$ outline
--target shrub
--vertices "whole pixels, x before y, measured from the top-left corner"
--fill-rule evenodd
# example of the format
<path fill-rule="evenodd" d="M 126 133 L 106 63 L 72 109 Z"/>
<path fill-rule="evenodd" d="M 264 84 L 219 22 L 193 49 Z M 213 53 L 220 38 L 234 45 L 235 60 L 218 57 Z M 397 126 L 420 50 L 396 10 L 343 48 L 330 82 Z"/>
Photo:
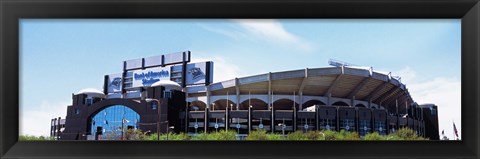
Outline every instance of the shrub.
<path fill-rule="evenodd" d="M 307 131 L 305 134 L 306 138 L 309 140 L 324 140 L 324 133 L 316 131 Z"/>
<path fill-rule="evenodd" d="M 364 140 L 386 140 L 386 137 L 382 135 L 378 134 L 378 132 L 373 132 L 375 133 L 369 133 L 364 136 Z"/>
<path fill-rule="evenodd" d="M 194 140 L 209 140 L 209 134 L 205 133 L 201 133 L 197 134 L 197 135 L 192 137 L 191 139 Z"/>
<path fill-rule="evenodd" d="M 282 134 L 276 133 L 270 133 L 266 134 L 267 136 L 267 140 L 285 140 L 285 138 Z"/>
<path fill-rule="evenodd" d="M 143 140 L 145 138 L 145 134 L 139 129 L 129 129 L 126 131 L 125 138 L 127 140 Z"/>
<path fill-rule="evenodd" d="M 295 131 L 297 132 L 289 133 L 288 134 L 286 138 L 288 140 L 308 140 L 308 139 L 305 134 L 301 131 Z"/>
<path fill-rule="evenodd" d="M 157 140 L 157 134 L 155 133 L 153 133 L 149 135 L 147 135 L 142 139 L 145 140 Z"/>
<path fill-rule="evenodd" d="M 187 134 L 182 132 L 178 134 L 173 134 L 172 137 L 171 141 L 172 140 L 190 140 L 190 136 Z"/>
<path fill-rule="evenodd" d="M 177 134 L 172 132 L 170 132 L 169 131 L 168 136 L 167 136 L 166 132 L 165 134 L 161 134 L 160 136 L 160 140 L 167 140 L 168 137 L 168 141 L 169 140 L 190 140 L 190 137 L 186 134 L 182 132 Z"/>
<path fill-rule="evenodd" d="M 359 134 L 356 132 L 350 132 L 342 130 L 340 132 L 336 133 L 335 134 L 335 139 L 338 140 L 360 140 Z"/>
<path fill-rule="evenodd" d="M 269 137 L 273 139 L 274 138 L 276 138 L 271 134 L 270 133 L 267 137 L 267 134 L 265 130 L 254 130 L 256 131 L 251 131 L 247 137 L 244 139 L 249 140 L 267 140 Z"/>
<path fill-rule="evenodd" d="M 325 140 L 337 140 L 337 132 L 335 131 L 330 130 L 326 130 L 322 132 L 324 135 Z"/>
<path fill-rule="evenodd" d="M 429 140 L 427 139 L 417 135 L 412 129 L 408 128 L 402 128 L 400 129 L 394 133 L 393 134 L 389 134 L 389 137 L 394 140 Z"/>
<path fill-rule="evenodd" d="M 199 134 L 191 139 L 196 140 L 236 140 L 236 132 L 234 131 L 229 131 L 221 130 L 217 132 L 213 132 L 209 134 L 207 133 L 203 133 Z"/>
<path fill-rule="evenodd" d="M 208 138 L 210 140 L 236 140 L 237 136 L 236 138 L 236 133 L 235 131 L 231 131 L 219 130 L 221 131 L 210 133 L 210 134 Z"/>

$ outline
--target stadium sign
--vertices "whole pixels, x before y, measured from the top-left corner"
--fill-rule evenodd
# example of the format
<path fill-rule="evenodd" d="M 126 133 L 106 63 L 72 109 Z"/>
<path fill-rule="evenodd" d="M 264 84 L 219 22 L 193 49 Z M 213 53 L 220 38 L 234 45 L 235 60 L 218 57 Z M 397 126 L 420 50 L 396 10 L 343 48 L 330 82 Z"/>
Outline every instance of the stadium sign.
<path fill-rule="evenodd" d="M 155 67 L 157 68 L 153 68 L 142 70 L 137 70 L 133 72 L 133 77 L 132 86 L 135 87 L 140 87 L 149 86 L 158 81 L 163 80 L 170 80 L 170 67 L 163 67 L 165 68 L 159 67 Z"/>

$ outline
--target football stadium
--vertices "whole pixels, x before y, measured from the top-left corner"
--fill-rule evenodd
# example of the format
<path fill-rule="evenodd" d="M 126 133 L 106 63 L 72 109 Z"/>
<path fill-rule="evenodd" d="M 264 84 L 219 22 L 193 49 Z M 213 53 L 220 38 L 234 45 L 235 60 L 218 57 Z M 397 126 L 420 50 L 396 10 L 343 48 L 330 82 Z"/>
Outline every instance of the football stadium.
<path fill-rule="evenodd" d="M 240 140 L 254 130 L 263 130 L 274 133 L 285 133 L 297 131 L 316 131 L 325 130 L 357 132 L 361 136 L 374 132 L 386 135 L 404 127 L 412 129 L 417 135 L 439 141 L 437 106 L 433 104 L 418 104 L 411 97 L 405 84 L 401 83 L 401 77 L 392 76 L 390 72 L 377 71 L 370 67 L 362 67 L 335 60 L 328 61 L 329 67 L 309 68 L 276 72 L 270 72 L 213 83 L 214 61 L 192 63 L 190 51 L 155 56 L 123 61 L 123 67 L 120 73 L 104 75 L 103 90 L 84 89 L 72 94 L 72 103 L 66 107 L 67 114 L 65 118 L 59 117 L 51 120 L 51 136 L 58 140 L 107 140 L 111 139 L 122 140 L 127 129 L 139 129 L 146 133 L 184 132 L 192 136 L 202 132 L 211 132 L 221 130 L 236 131 Z"/>

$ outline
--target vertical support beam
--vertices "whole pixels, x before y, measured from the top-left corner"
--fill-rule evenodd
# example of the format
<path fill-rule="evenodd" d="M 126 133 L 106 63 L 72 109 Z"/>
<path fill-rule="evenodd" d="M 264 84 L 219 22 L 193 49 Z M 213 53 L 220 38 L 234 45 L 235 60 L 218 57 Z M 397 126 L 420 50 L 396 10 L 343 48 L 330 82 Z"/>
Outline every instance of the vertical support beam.
<path fill-rule="evenodd" d="M 339 123 L 340 123 L 339 111 L 339 107 L 338 106 L 335 107 L 336 109 L 335 108 L 336 112 L 336 131 L 340 131 L 340 127 Z"/>
<path fill-rule="evenodd" d="M 303 110 L 303 100 L 304 102 L 303 97 L 303 92 L 299 92 L 299 110 Z"/>
<path fill-rule="evenodd" d="M 269 98 L 269 102 L 270 104 L 269 109 L 271 112 L 271 132 L 273 133 L 275 131 L 275 127 L 274 123 L 275 119 L 275 113 L 273 105 L 274 100 L 273 99 L 272 85 L 271 78 L 272 80 L 271 72 L 269 72 L 268 79 Z"/>
<path fill-rule="evenodd" d="M 315 127 L 316 125 L 316 130 L 319 131 L 320 130 L 319 127 L 319 119 L 318 115 L 319 117 L 319 112 L 318 108 L 319 106 L 318 105 L 314 105 L 315 107 L 315 119 L 316 123 Z"/>
<path fill-rule="evenodd" d="M 125 60 L 123 63 L 122 81 L 122 98 L 125 97 L 126 91 L 125 87 L 125 83 L 124 83 L 127 73 L 127 68 L 126 70 L 127 66 L 127 62 Z"/>
<path fill-rule="evenodd" d="M 305 75 L 299 88 L 299 91 L 298 89 L 300 99 L 299 100 L 299 110 L 302 110 L 303 108 L 303 91 L 306 84 L 306 83 L 308 76 L 308 68 L 306 68 L 305 71 Z"/>
<path fill-rule="evenodd" d="M 207 107 L 204 112 L 204 133 L 207 133 L 208 132 L 209 118 L 209 108 Z"/>
<path fill-rule="evenodd" d="M 251 123 L 252 119 L 252 111 L 251 106 L 248 106 L 248 129 L 247 127 L 248 131 L 249 135 L 250 134 L 252 125 Z"/>
<path fill-rule="evenodd" d="M 331 106 L 332 105 L 331 98 L 331 93 L 327 95 L 327 106 Z"/>
<path fill-rule="evenodd" d="M 236 110 L 239 110 L 240 100 L 240 91 L 238 78 L 235 78 L 235 82 L 236 96 Z"/>
<path fill-rule="evenodd" d="M 355 97 L 354 95 L 351 99 L 351 106 L 354 107 L 355 107 Z"/>
<path fill-rule="evenodd" d="M 206 86 L 206 88 L 207 102 L 206 100 L 207 104 L 206 102 L 206 108 L 210 108 L 211 102 L 210 104 L 211 100 L 210 97 L 211 99 L 210 85 Z"/>
<path fill-rule="evenodd" d="M 293 109 L 293 131 L 295 132 L 297 129 L 297 111 L 296 106 L 296 102 L 295 98 L 296 99 L 295 93 L 294 91 L 294 95 L 293 98 L 294 96 Z"/>
<path fill-rule="evenodd" d="M 271 111 L 271 132 L 274 133 L 275 131 L 275 124 L 274 126 L 275 120 L 275 109 L 272 107 L 270 111 Z"/>
<path fill-rule="evenodd" d="M 189 115 L 189 111 L 188 106 L 189 106 L 188 102 L 189 104 L 188 99 L 188 93 L 187 88 L 184 88 L 186 102 L 185 107 L 185 126 L 184 124 L 185 128 L 185 133 L 189 134 L 188 133 L 188 131 L 189 117 L 188 119 Z"/>
<path fill-rule="evenodd" d="M 230 108 L 229 110 L 228 99 L 227 102 L 227 106 L 225 108 L 225 121 L 224 125 L 225 127 L 225 131 L 228 131 L 229 123 L 229 114 Z"/>
<path fill-rule="evenodd" d="M 272 89 L 271 74 L 271 72 L 269 72 L 268 79 L 268 101 L 267 99 L 268 103 L 268 109 L 271 110 L 272 110 L 273 104 L 273 99 L 272 95 L 273 97 Z"/>
<path fill-rule="evenodd" d="M 397 130 L 398 130 L 400 126 L 399 125 L 399 121 L 400 117 L 399 119 L 398 108 L 398 100 L 395 100 L 396 104 L 396 114 L 397 122 L 396 126 Z"/>
<path fill-rule="evenodd" d="M 356 132 L 360 132 L 359 123 L 359 115 L 358 108 L 355 108 L 355 122 L 353 123 L 357 124 L 355 126 L 355 130 Z"/>
<path fill-rule="evenodd" d="M 187 71 L 186 66 L 187 68 L 187 62 L 185 60 L 186 56 L 185 58 L 185 51 L 183 54 L 182 69 L 182 76 L 183 76 L 181 80 L 181 85 L 182 87 L 186 87 L 186 83 Z M 209 83 L 209 76 L 207 76 L 206 79 L 206 83 L 210 84 Z M 209 72 L 210 67 L 206 67 L 206 72 Z"/>

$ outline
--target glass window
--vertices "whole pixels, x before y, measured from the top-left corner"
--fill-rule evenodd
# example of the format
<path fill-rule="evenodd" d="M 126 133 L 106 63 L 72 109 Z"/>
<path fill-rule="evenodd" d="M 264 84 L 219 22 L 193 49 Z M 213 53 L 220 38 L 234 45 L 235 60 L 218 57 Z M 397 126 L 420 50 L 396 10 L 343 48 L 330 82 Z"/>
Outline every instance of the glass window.
<path fill-rule="evenodd" d="M 86 101 L 87 106 L 93 105 L 92 104 L 92 99 L 91 98 L 87 98 Z"/>
<path fill-rule="evenodd" d="M 156 102 L 152 102 L 151 107 L 153 110 L 156 110 L 157 108 L 158 107 Z"/>
<path fill-rule="evenodd" d="M 171 98 L 171 92 L 169 91 L 164 91 L 164 98 Z"/>
<path fill-rule="evenodd" d="M 102 98 L 93 98 L 93 103 L 94 103 L 98 102 L 102 100 Z"/>
<path fill-rule="evenodd" d="M 90 118 L 90 128 L 91 134 L 97 134 L 97 127 L 102 127 L 103 134 L 98 137 L 99 140 L 120 140 L 122 132 L 125 133 L 128 128 L 138 129 L 140 121 L 140 115 L 133 110 L 126 106 L 120 105 L 113 105 L 102 110 L 97 113 Z M 121 130 L 123 126 L 123 131 Z"/>
<path fill-rule="evenodd" d="M 75 108 L 74 113 L 78 115 L 80 112 L 79 108 Z"/>

